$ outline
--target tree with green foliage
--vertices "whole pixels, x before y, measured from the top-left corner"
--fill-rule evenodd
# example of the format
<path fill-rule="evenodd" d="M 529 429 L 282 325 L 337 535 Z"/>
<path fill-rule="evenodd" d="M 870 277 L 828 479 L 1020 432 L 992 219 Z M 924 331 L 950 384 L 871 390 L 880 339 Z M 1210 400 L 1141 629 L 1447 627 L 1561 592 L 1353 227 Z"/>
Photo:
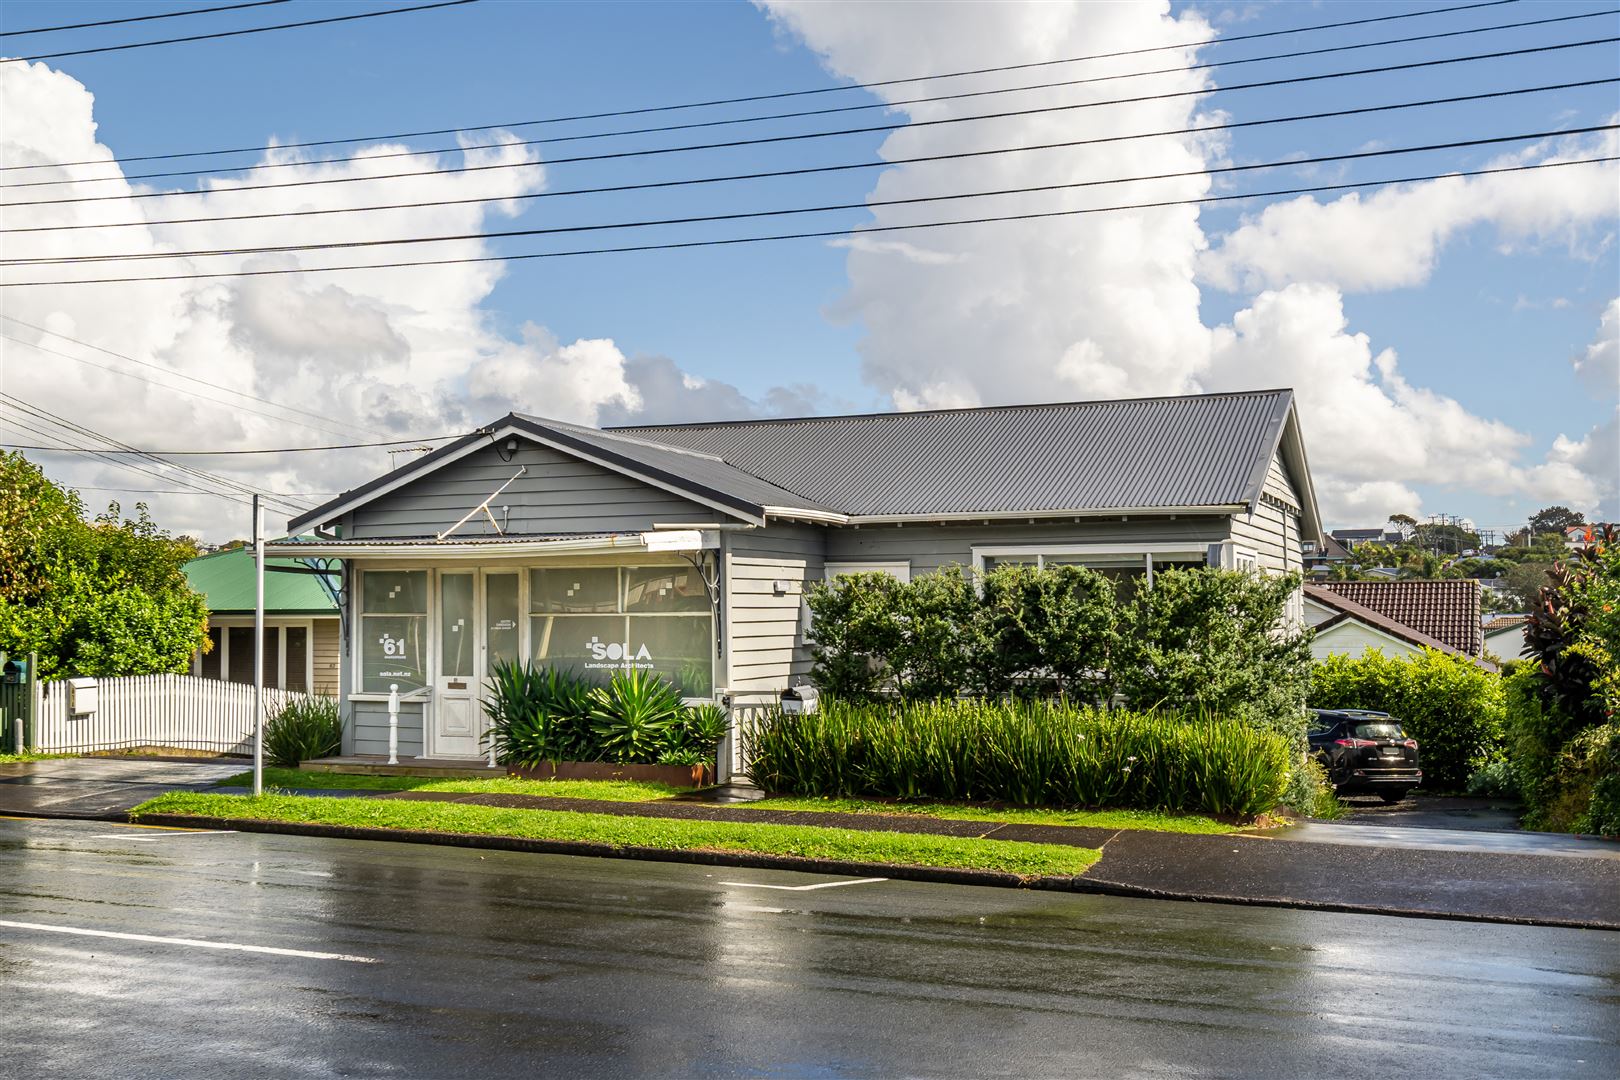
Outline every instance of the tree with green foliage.
<path fill-rule="evenodd" d="M 1620 539 L 1611 526 L 1582 550 L 1553 567 L 1533 606 L 1525 637 L 1533 659 L 1509 678 L 1508 723 L 1515 776 L 1529 809 L 1528 822 L 1535 828 L 1620 835 Z"/>
<path fill-rule="evenodd" d="M 1310 631 L 1286 621 L 1287 608 L 1301 581 L 1297 575 L 1264 576 L 1228 571 L 1168 569 L 1154 575 L 1153 588 L 1140 590 L 1120 615 L 1113 684 L 1128 706 L 1144 710 L 1158 707 L 1189 708 L 1244 721 L 1295 738 L 1303 737 L 1304 704 L 1311 674 Z"/>
<path fill-rule="evenodd" d="M 1503 588 L 1513 599 L 1518 611 L 1530 611 L 1535 604 L 1540 591 L 1548 582 L 1548 575 L 1554 563 L 1542 561 L 1525 561 L 1513 565 L 1502 577 Z"/>
<path fill-rule="evenodd" d="M 1528 525 L 1532 533 L 1537 536 L 1550 533 L 1563 534 L 1567 528 L 1586 524 L 1583 514 L 1560 505 L 1555 505 L 1541 509 L 1529 519 Z"/>
<path fill-rule="evenodd" d="M 0 589 L 0 649 L 12 654 L 38 652 L 41 677 L 129 675 L 187 671 L 194 652 L 206 644 L 207 609 L 204 599 L 190 589 L 181 567 L 197 553 L 195 547 L 160 530 L 140 503 L 135 518 L 124 518 L 117 503 L 89 521 L 77 493 L 54 484 L 19 452 L 0 455 Z"/>

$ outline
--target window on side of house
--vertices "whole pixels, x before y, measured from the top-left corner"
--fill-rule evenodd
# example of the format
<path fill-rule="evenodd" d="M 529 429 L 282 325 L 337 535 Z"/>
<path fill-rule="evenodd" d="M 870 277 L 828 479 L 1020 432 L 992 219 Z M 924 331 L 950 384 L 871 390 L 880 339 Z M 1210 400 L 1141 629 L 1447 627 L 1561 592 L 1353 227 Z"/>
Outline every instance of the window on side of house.
<path fill-rule="evenodd" d="M 1208 557 L 1206 545 L 1190 545 L 1186 548 L 1136 549 L 1103 545 L 1055 545 L 1050 547 L 1022 546 L 973 550 L 975 566 L 986 572 L 1001 566 L 1018 565 L 1041 567 L 1068 565 L 1082 566 L 1096 571 L 1114 582 L 1121 599 L 1128 600 L 1145 583 L 1151 583 L 1151 574 L 1170 568 L 1205 567 Z"/>
<path fill-rule="evenodd" d="M 536 665 L 572 671 L 601 682 L 619 670 L 645 670 L 670 680 L 687 697 L 708 697 L 714 690 L 715 625 L 707 587 L 695 567 L 673 565 L 645 567 L 547 568 L 530 570 L 529 596 L 530 652 Z"/>
<path fill-rule="evenodd" d="M 427 678 L 426 648 L 427 628 L 428 576 L 426 570 L 367 570 L 361 572 L 360 645 L 361 693 L 387 694 L 393 684 L 403 693 L 425 687 Z"/>

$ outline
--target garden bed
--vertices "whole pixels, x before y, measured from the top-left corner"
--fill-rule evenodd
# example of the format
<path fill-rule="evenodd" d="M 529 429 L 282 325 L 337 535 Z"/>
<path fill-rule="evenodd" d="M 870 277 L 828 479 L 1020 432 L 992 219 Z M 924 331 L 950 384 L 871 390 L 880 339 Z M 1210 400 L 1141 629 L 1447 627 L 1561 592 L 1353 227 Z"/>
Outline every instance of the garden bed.
<path fill-rule="evenodd" d="M 673 788 L 687 789 L 709 786 L 713 783 L 713 766 L 707 763 L 694 765 L 648 764 L 630 764 L 594 761 L 556 761 L 524 766 L 513 766 L 508 769 L 509 776 L 538 781 L 568 780 L 625 781 L 658 784 Z"/>

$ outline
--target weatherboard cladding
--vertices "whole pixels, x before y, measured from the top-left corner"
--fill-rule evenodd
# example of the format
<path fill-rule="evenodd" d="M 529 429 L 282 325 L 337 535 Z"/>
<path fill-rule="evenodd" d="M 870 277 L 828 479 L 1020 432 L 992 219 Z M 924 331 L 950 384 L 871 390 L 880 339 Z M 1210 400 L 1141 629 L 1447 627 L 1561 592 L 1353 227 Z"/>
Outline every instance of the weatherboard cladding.
<path fill-rule="evenodd" d="M 1251 502 L 1263 483 L 1291 399 L 1288 390 L 1247 393 L 785 420 L 609 429 L 608 433 L 704 453 L 789 491 L 814 504 L 854 516 L 995 513 L 1169 507 L 1231 506 Z"/>

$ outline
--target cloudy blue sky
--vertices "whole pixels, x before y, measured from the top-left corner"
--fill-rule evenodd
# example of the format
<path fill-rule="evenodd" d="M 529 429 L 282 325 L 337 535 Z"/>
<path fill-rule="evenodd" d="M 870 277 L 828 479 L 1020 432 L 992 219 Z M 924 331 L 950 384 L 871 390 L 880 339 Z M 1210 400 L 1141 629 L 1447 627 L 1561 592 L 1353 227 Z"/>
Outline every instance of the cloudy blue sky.
<path fill-rule="evenodd" d="M 1617 83 L 1325 120 L 1220 129 L 1221 124 L 1620 76 L 1615 43 L 1251 90 L 1239 84 L 1620 36 L 1613 3 L 1519 2 L 1254 41 L 1218 39 L 1455 4 L 1372 3 L 866 4 L 544 4 L 488 1 L 463 7 L 168 47 L 0 65 L 0 164 L 102 163 L 0 174 L 54 185 L 5 191 L 5 201 L 113 197 L 4 211 L 5 228 L 118 223 L 120 227 L 8 236 L 9 259 L 443 235 L 838 204 L 858 209 L 733 223 L 326 252 L 3 269 L 0 281 L 340 265 L 389 259 L 464 258 L 1101 207 L 1616 155 L 1613 131 L 1235 174 L 1221 167 L 1614 124 Z M 1453 513 L 1502 529 L 1551 501 L 1616 516 L 1620 183 L 1613 163 L 1338 193 L 706 249 L 285 276 L 0 290 L 0 312 L 67 337 L 1 323 L 5 392 L 140 447 L 280 446 L 459 431 L 513 409 L 591 423 L 970 405 L 1292 385 L 1299 391 L 1310 453 L 1331 524 L 1377 523 L 1391 513 Z M 547 191 L 904 158 L 1214 126 L 1200 134 L 682 188 L 242 222 L 151 225 L 162 219 L 541 194 Z M 237 533 L 238 506 L 98 462 L 43 455 L 55 474 L 84 486 L 89 500 L 147 498 L 164 524 L 218 538 Z M 296 1 L 249 11 L 0 40 L 11 57 L 397 6 Z M 378 451 L 198 463 L 306 504 L 388 466 Z M 1155 48 L 1134 56 L 643 117 L 518 126 L 528 120 Z M 557 158 L 1081 103 L 1087 108 L 680 154 L 562 163 Z M 116 157 L 475 126 L 462 142 L 504 146 L 397 160 L 379 154 L 457 147 L 450 135 L 172 161 L 105 163 Z M 12 2 L 0 14 L 6 31 L 207 4 Z M 514 142 L 816 108 L 902 103 L 845 114 L 521 146 Z M 861 207 L 864 202 L 1175 173 L 1175 178 L 929 204 Z M 1320 55 L 1234 64 L 1252 57 L 1594 13 L 1597 17 Z M 1107 75 L 1132 77 L 947 101 L 911 99 Z M 255 192 L 236 189 L 291 178 L 347 182 Z M 112 356 L 92 346 L 216 384 L 213 389 Z M 40 441 L 11 426 L 6 442 Z"/>

